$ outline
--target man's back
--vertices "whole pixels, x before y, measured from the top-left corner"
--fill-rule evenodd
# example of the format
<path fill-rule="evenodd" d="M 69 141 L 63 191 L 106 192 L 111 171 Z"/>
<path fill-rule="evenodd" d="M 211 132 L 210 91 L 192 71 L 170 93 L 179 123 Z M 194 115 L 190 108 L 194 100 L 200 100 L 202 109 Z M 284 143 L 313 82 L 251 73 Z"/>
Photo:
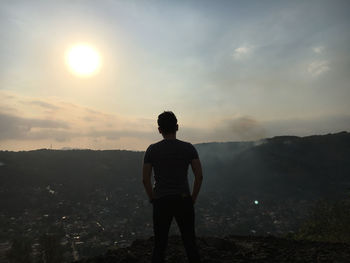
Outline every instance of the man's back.
<path fill-rule="evenodd" d="M 145 154 L 144 162 L 151 164 L 154 170 L 155 185 L 154 188 L 154 198 L 159 198 L 163 196 L 177 194 L 183 195 L 181 194 L 189 195 L 190 191 L 187 177 L 189 165 L 193 159 L 198 159 L 198 153 L 192 144 L 176 139 L 165 139 L 149 146 Z"/>

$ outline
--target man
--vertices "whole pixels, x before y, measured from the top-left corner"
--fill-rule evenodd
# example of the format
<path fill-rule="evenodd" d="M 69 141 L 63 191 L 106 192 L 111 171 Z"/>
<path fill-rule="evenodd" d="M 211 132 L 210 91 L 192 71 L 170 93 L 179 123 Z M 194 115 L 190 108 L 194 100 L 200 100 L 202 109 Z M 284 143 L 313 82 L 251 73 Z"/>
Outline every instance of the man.
<path fill-rule="evenodd" d="M 150 201 L 153 205 L 154 248 L 152 258 L 152 263 L 164 262 L 165 252 L 167 246 L 169 229 L 174 216 L 180 230 L 186 253 L 190 263 L 199 263 L 200 259 L 196 242 L 194 223 L 195 214 L 194 207 L 203 180 L 201 164 L 196 150 L 192 144 L 176 139 L 176 133 L 178 129 L 177 119 L 173 112 L 166 111 L 158 116 L 158 129 L 164 139 L 149 146 L 144 156 L 143 173 L 143 182 L 145 189 Z M 195 177 L 192 194 L 190 192 L 187 175 L 189 165 L 191 165 Z M 154 172 L 154 187 L 152 190 L 151 180 L 152 168 Z"/>

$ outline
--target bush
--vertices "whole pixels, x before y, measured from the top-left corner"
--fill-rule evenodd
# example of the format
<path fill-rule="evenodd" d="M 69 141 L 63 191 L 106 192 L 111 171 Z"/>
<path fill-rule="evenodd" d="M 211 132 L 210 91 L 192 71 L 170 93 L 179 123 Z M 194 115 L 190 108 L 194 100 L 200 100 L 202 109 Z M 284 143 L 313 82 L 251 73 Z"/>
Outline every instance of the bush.
<path fill-rule="evenodd" d="M 337 242 L 341 242 L 350 243 L 350 199 L 344 199 L 335 201 L 325 200 L 319 200 L 315 205 L 309 216 L 308 220 L 302 224 L 298 231 L 294 234 L 289 236 L 295 239 L 304 239 L 316 241 Z"/>

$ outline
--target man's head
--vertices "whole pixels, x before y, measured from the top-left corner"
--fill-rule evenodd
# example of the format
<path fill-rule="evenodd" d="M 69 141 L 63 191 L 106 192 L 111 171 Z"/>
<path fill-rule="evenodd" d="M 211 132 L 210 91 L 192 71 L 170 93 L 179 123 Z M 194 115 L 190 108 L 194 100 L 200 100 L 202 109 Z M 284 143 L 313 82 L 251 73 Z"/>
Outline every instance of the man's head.
<path fill-rule="evenodd" d="M 177 119 L 174 113 L 170 111 L 165 111 L 159 115 L 157 120 L 159 132 L 163 134 L 163 135 L 174 134 L 178 129 Z"/>

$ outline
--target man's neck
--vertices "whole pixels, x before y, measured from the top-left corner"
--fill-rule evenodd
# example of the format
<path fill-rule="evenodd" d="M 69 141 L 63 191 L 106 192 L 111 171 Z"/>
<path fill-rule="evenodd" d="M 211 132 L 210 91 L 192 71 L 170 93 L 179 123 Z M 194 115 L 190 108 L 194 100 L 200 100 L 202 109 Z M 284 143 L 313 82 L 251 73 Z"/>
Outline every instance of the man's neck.
<path fill-rule="evenodd" d="M 163 133 L 163 138 L 166 139 L 176 139 L 176 133 L 172 133 L 174 134 L 168 134 L 164 135 Z"/>

